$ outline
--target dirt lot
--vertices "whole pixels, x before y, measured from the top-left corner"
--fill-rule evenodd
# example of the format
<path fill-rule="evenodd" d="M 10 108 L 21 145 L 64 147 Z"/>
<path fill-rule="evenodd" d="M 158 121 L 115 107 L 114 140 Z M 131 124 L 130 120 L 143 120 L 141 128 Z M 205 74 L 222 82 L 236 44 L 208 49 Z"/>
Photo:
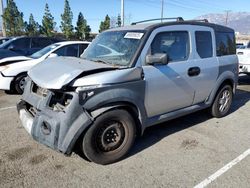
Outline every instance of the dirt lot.
<path fill-rule="evenodd" d="M 192 187 L 198 184 L 213 174 L 239 156 L 250 148 L 250 78 L 248 77 L 242 77 L 235 97 L 230 115 L 221 119 L 210 118 L 204 111 L 193 114 L 147 129 L 143 137 L 138 138 L 134 147 L 127 158 L 115 164 L 104 166 L 99 165 L 86 161 L 76 154 L 67 157 L 35 142 L 26 132 L 19 122 L 16 110 L 14 106 L 20 96 L 8 96 L 0 91 L 0 187 L 102 187 Z M 215 179 L 208 187 L 249 187 L 250 181 L 250 157 L 249 155 L 234 166 L 226 171 Z"/>

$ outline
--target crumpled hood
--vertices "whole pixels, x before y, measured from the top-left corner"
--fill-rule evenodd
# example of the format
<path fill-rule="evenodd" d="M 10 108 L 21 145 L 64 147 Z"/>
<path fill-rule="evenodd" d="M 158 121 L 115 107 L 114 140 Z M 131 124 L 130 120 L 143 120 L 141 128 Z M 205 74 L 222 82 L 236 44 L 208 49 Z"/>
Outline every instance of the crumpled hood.
<path fill-rule="evenodd" d="M 97 63 L 79 58 L 71 57 L 57 57 L 55 58 L 50 58 L 38 64 L 31 69 L 28 73 L 28 74 L 33 81 L 39 86 L 43 88 L 52 89 L 60 89 L 64 86 L 69 83 L 82 73 L 98 69 L 112 68 L 112 66 L 100 63 Z"/>

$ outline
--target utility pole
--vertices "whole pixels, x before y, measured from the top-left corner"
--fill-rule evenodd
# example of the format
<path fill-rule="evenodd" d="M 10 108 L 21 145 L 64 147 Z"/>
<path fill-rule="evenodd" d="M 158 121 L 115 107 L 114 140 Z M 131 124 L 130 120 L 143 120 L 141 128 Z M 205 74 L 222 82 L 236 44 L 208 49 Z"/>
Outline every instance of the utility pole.
<path fill-rule="evenodd" d="M 121 26 L 124 26 L 124 19 L 125 21 L 124 16 L 124 0 L 121 0 Z"/>
<path fill-rule="evenodd" d="M 5 27 L 4 20 L 2 17 L 2 16 L 4 12 L 3 0 L 0 0 L 0 12 L 1 26 L 3 36 L 5 37 L 6 35 Z"/>
<path fill-rule="evenodd" d="M 164 0 L 161 0 L 162 4 L 161 5 L 161 23 L 163 21 L 164 7 Z"/>
<path fill-rule="evenodd" d="M 226 17 L 225 24 L 227 27 L 228 23 L 229 17 L 229 12 L 230 14 L 231 10 L 227 10 L 225 11 L 226 13 Z"/>

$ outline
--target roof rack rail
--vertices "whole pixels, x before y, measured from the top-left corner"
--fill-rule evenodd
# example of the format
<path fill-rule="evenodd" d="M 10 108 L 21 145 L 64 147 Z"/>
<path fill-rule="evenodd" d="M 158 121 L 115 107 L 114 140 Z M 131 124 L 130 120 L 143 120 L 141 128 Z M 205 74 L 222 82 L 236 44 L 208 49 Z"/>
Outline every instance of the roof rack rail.
<path fill-rule="evenodd" d="M 159 19 L 162 23 L 163 20 L 174 20 L 179 21 L 183 21 L 185 20 L 181 17 L 174 17 L 170 18 L 162 18 L 152 19 L 146 20 L 135 22 L 134 22 L 130 25 L 135 25 L 141 23 L 149 22 L 154 21 L 158 21 Z"/>
<path fill-rule="evenodd" d="M 203 22 L 208 23 L 210 22 L 206 19 L 194 19 L 190 20 L 186 20 L 184 21 L 195 22 Z"/>

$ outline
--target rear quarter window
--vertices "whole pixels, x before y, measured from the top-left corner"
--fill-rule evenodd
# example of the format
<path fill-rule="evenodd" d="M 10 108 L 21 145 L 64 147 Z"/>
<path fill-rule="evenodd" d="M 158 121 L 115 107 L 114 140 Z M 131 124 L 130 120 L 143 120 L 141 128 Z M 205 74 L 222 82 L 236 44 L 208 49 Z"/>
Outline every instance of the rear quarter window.
<path fill-rule="evenodd" d="M 236 46 L 235 37 L 234 33 L 221 32 L 217 32 L 216 35 L 216 48 L 217 56 L 221 56 L 230 55 L 236 54 Z"/>

